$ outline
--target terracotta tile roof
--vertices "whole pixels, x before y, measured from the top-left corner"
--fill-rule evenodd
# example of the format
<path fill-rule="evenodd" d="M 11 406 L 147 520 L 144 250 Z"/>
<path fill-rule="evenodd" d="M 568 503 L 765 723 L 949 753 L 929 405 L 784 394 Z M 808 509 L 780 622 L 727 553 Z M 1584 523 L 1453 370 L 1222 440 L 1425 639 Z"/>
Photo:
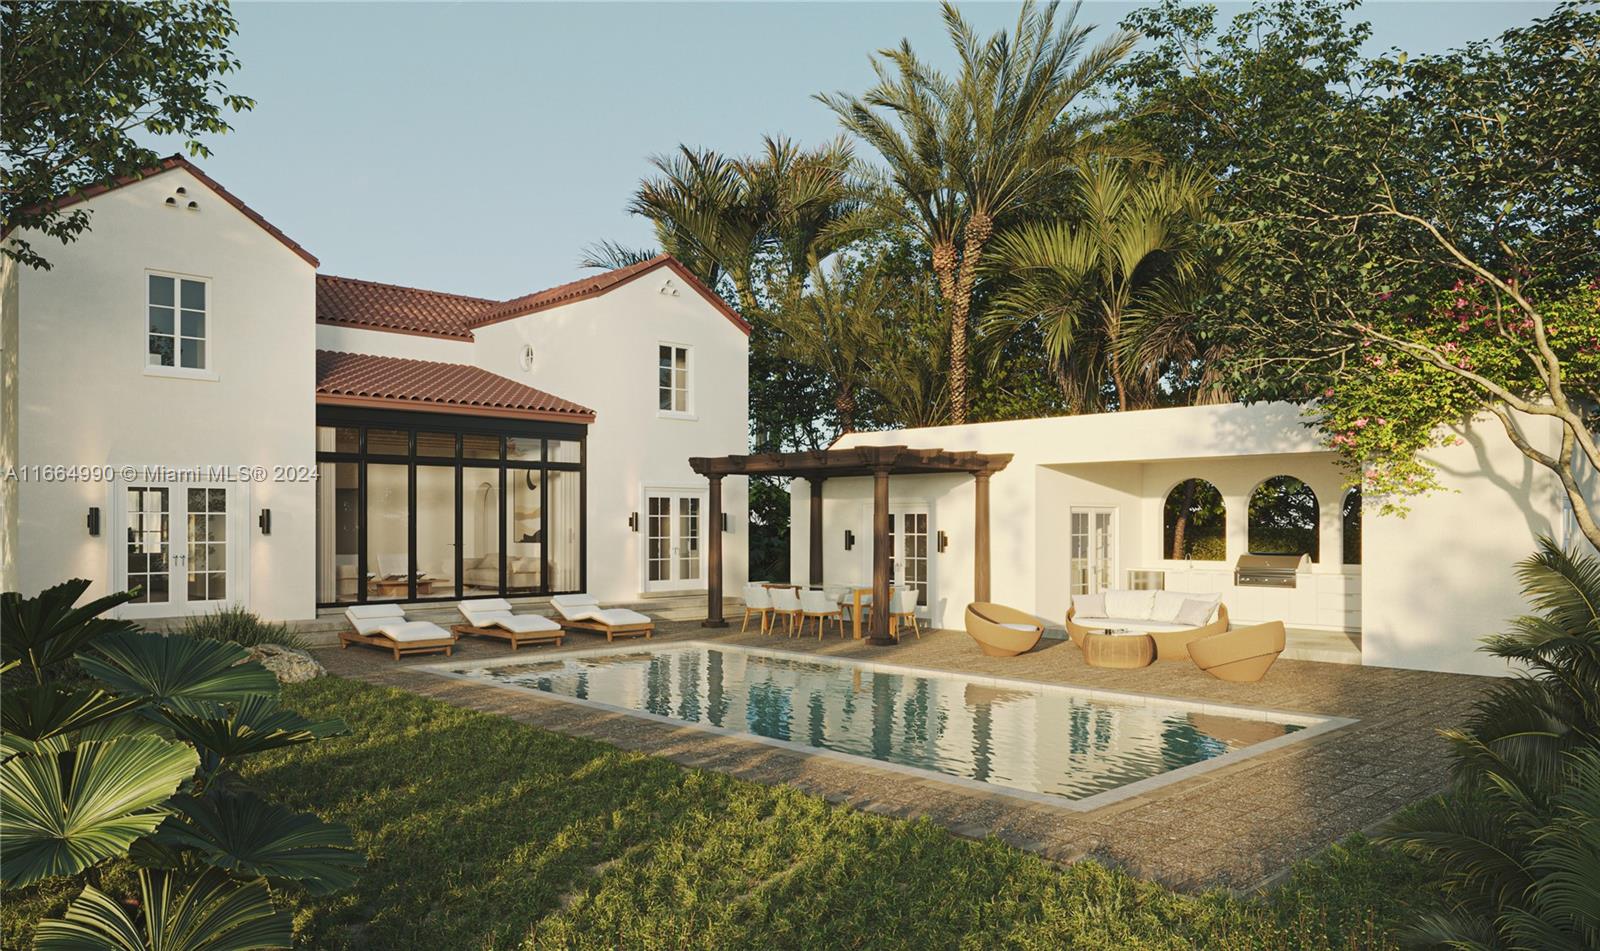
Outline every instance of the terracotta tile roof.
<path fill-rule="evenodd" d="M 476 319 L 471 326 L 481 326 L 529 314 L 584 298 L 602 294 L 662 267 L 668 267 L 743 332 L 749 334 L 752 326 L 718 295 L 697 278 L 686 266 L 669 255 L 659 255 L 648 260 L 508 300 Z"/>
<path fill-rule="evenodd" d="M 65 208 L 129 184 L 178 168 L 184 169 L 224 200 L 313 267 L 319 266 L 319 260 L 306 249 L 289 237 L 183 156 L 175 154 L 162 160 L 155 166 L 116 180 L 83 189 L 54 203 L 55 208 Z M 10 233 L 10 228 L 0 231 L 0 239 Z"/>
<path fill-rule="evenodd" d="M 468 340 L 474 339 L 470 329 L 473 319 L 486 313 L 499 303 L 493 300 L 322 274 L 318 274 L 316 284 L 316 321 L 323 323 Z"/>
<path fill-rule="evenodd" d="M 317 354 L 317 403 L 328 405 L 348 405 L 587 423 L 594 422 L 594 410 L 473 366 L 375 355 L 319 350 Z"/>

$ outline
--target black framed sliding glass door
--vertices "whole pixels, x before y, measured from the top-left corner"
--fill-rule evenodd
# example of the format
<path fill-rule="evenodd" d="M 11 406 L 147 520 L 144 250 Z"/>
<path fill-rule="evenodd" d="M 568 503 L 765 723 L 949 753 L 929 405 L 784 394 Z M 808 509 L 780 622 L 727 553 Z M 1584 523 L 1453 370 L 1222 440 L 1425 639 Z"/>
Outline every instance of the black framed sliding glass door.
<path fill-rule="evenodd" d="M 586 585 L 586 432 L 582 425 L 319 406 L 317 442 L 319 473 L 317 543 L 318 602 L 323 606 L 365 602 L 556 594 L 583 591 Z"/>

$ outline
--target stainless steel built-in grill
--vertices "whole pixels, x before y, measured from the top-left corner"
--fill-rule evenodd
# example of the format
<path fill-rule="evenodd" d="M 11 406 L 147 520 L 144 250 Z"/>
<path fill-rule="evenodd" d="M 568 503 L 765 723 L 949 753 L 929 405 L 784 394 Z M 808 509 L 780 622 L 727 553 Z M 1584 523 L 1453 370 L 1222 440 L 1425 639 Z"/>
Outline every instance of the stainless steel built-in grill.
<path fill-rule="evenodd" d="M 1296 573 L 1309 558 L 1303 555 L 1247 554 L 1239 557 L 1235 570 L 1235 585 L 1280 588 L 1296 588 Z"/>

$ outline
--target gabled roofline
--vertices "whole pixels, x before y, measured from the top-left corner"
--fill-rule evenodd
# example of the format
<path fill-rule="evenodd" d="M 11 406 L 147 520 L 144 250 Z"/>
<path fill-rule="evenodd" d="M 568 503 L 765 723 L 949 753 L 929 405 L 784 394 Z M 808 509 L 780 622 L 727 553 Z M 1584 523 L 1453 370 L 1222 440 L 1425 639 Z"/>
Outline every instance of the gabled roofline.
<path fill-rule="evenodd" d="M 648 260 L 508 300 L 471 324 L 474 329 L 601 295 L 625 285 L 662 267 L 668 267 L 742 332 L 748 336 L 752 330 L 752 325 L 676 258 L 663 254 Z"/>
<path fill-rule="evenodd" d="M 124 186 L 148 179 L 174 169 L 183 169 L 293 252 L 315 268 L 320 266 L 319 259 L 247 205 L 182 155 L 175 154 L 161 160 L 157 165 L 110 182 L 89 186 L 61 199 L 49 203 L 49 207 L 58 210 L 83 202 Z M 7 236 L 12 229 L 7 229 L 0 238 Z"/>

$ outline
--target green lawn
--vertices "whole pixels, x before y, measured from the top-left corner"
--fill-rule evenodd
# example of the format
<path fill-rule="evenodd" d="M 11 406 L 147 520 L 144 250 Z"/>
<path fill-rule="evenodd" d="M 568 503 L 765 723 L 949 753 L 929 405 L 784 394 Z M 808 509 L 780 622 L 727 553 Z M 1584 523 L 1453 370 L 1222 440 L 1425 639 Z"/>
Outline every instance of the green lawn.
<path fill-rule="evenodd" d="M 960 840 L 927 821 L 909 822 L 864 815 L 785 788 L 771 788 L 350 681 L 325 678 L 286 690 L 286 701 L 313 716 L 344 716 L 354 735 L 255 759 L 247 778 L 293 804 L 351 825 L 371 864 L 355 891 L 322 900 L 293 895 L 301 944 L 313 948 L 456 949 L 583 946 L 643 948 L 726 947 L 1355 948 L 1391 945 L 1387 931 L 1403 914 L 1398 902 L 1422 888 L 1414 865 L 1356 839 L 1297 869 L 1292 880 L 1265 899 L 1180 895 L 1087 861 L 1063 870 L 1003 844 Z M 24 947 L 31 920 L 58 911 L 77 886 L 63 882 L 5 896 L 3 945 Z"/>

